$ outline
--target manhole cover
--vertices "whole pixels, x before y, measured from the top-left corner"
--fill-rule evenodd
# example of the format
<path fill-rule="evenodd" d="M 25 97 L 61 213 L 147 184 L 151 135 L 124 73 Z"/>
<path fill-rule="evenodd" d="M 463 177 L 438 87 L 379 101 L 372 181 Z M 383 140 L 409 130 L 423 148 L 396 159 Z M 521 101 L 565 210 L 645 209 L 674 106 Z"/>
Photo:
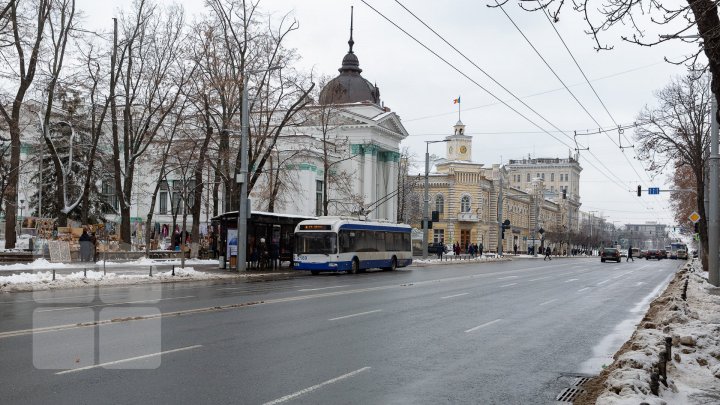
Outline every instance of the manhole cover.
<path fill-rule="evenodd" d="M 556 401 L 565 402 L 571 403 L 583 390 L 578 388 L 566 388 L 556 397 Z"/>

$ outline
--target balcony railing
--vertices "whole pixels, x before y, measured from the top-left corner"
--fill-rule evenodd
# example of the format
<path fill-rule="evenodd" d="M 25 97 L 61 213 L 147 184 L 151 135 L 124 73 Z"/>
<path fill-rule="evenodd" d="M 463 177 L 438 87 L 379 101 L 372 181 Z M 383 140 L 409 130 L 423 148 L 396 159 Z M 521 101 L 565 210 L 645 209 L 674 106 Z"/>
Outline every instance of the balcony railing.
<path fill-rule="evenodd" d="M 458 214 L 458 221 L 463 222 L 479 222 L 479 218 L 477 214 L 476 213 L 466 212 L 461 212 L 459 213 Z"/>

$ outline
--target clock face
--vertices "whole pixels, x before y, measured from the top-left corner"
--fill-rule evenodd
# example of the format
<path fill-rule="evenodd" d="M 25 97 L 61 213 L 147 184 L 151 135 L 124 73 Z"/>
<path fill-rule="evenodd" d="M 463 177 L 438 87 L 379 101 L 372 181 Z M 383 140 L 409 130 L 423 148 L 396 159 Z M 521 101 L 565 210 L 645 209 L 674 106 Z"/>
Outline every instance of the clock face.
<path fill-rule="evenodd" d="M 460 153 L 464 154 L 465 152 L 466 154 L 467 150 L 466 146 L 461 146 L 460 149 Z"/>

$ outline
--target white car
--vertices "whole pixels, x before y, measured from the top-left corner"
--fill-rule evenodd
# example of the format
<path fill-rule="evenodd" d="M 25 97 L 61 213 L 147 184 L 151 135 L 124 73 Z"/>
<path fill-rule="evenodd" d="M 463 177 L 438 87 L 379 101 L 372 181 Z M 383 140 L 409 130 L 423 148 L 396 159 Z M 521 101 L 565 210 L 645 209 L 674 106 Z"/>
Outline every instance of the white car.
<path fill-rule="evenodd" d="M 623 257 L 627 257 L 628 251 L 625 249 L 621 249 L 620 252 L 620 256 Z"/>

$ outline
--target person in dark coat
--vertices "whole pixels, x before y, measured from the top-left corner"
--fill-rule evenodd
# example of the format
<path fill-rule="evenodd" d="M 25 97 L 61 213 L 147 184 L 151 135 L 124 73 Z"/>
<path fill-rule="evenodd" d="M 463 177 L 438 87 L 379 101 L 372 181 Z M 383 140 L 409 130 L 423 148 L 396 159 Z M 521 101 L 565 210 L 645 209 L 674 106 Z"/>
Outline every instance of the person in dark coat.
<path fill-rule="evenodd" d="M 80 247 L 80 261 L 86 262 L 91 260 L 91 254 L 92 242 L 90 236 L 87 231 L 88 230 L 83 230 L 83 232 L 79 239 Z"/>
<path fill-rule="evenodd" d="M 632 260 L 634 263 L 634 259 L 632 255 L 632 246 L 629 246 L 628 253 L 627 252 L 626 262 L 629 262 L 627 261 Z"/>
<path fill-rule="evenodd" d="M 545 256 L 543 260 L 545 261 L 547 259 L 551 260 L 551 255 L 552 251 L 550 247 L 548 245 L 545 249 Z"/>

